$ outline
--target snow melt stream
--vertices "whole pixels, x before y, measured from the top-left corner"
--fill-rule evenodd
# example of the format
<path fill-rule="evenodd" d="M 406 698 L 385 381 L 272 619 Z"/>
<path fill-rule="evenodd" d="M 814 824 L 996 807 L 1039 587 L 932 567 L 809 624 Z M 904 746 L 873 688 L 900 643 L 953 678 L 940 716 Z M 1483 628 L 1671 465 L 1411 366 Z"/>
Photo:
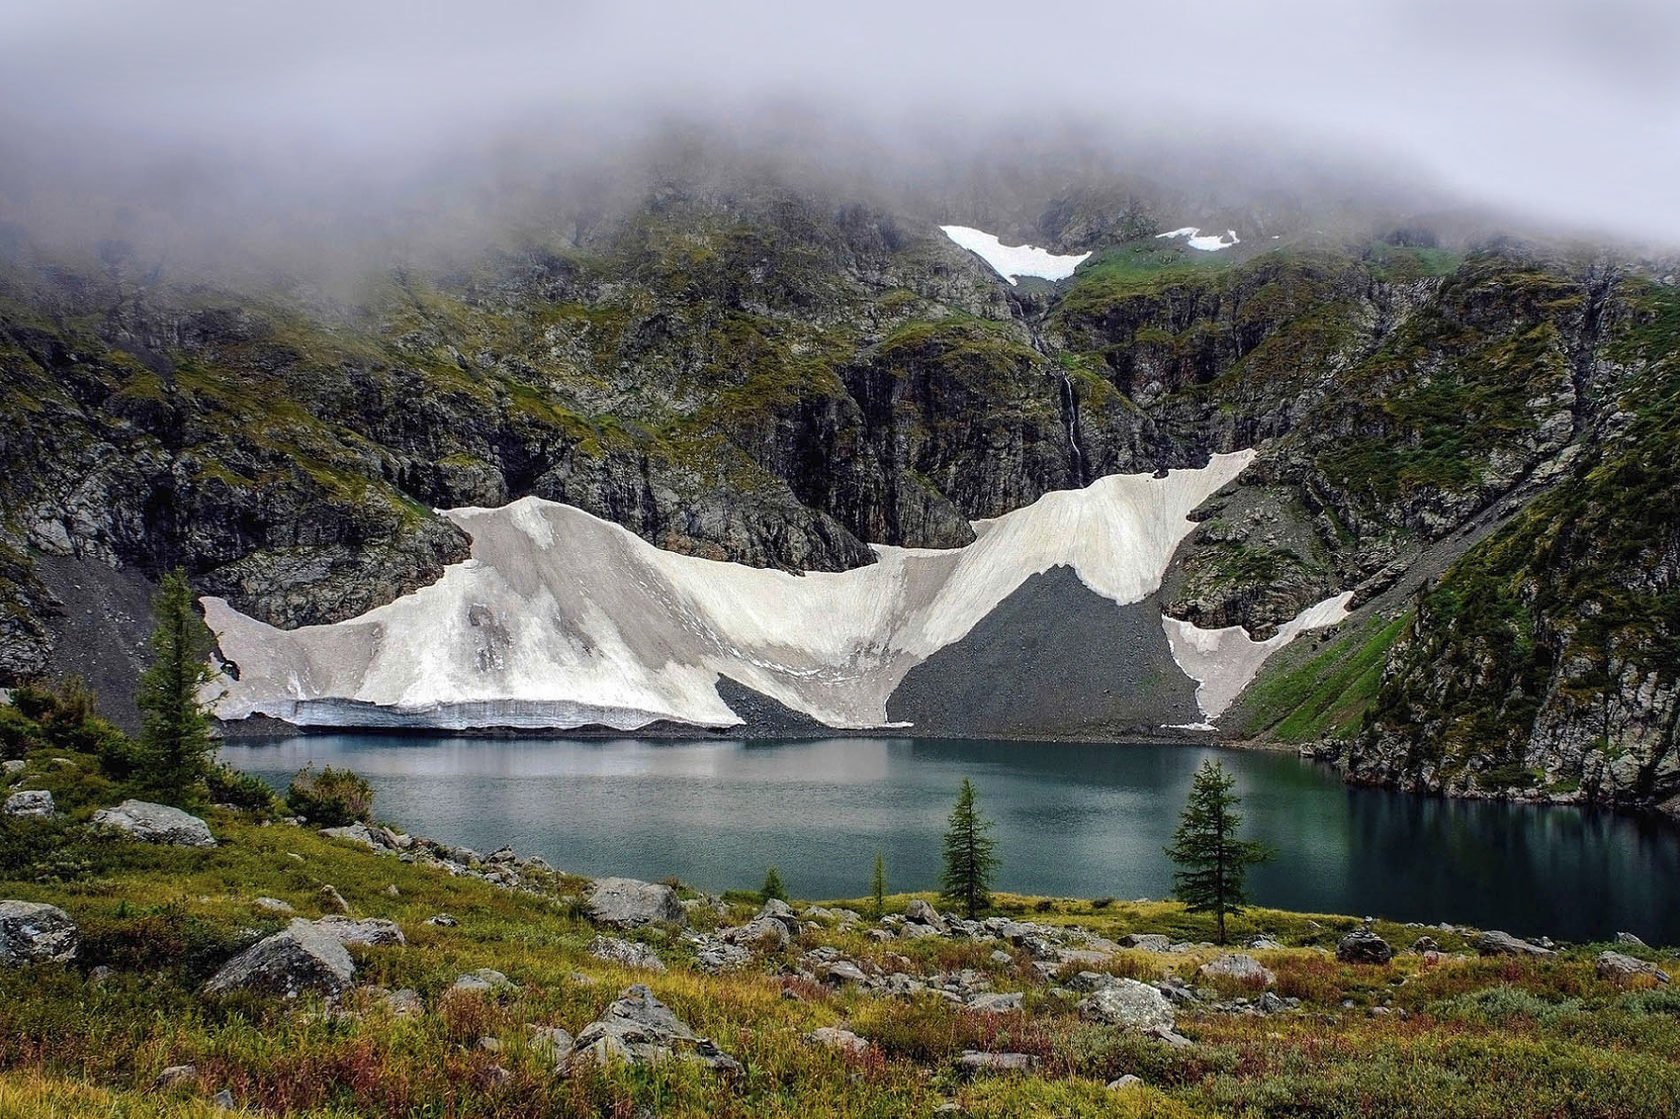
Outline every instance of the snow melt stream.
<path fill-rule="evenodd" d="M 462 508 L 446 514 L 472 537 L 471 558 L 448 568 L 436 583 L 348 621 L 284 631 L 249 618 L 215 597 L 203 601 L 222 650 L 239 667 L 238 680 L 224 679 L 217 713 L 231 720 L 261 713 L 302 725 L 402 725 L 451 729 L 486 726 L 562 728 L 598 724 L 629 731 L 661 719 L 723 728 L 743 722 L 720 698 L 715 683 L 724 675 L 833 727 L 883 726 L 888 699 L 909 669 L 966 634 L 1032 575 L 1069 565 L 1089 589 L 1121 605 L 1153 594 L 1178 544 L 1195 526 L 1187 515 L 1247 466 L 1253 451 L 1214 456 L 1204 468 L 1106 477 L 1081 490 L 1051 492 L 1025 508 L 974 525 L 978 539 L 962 549 L 875 548 L 880 562 L 846 572 L 794 574 L 675 554 L 578 509 L 530 497 L 496 509 Z"/>

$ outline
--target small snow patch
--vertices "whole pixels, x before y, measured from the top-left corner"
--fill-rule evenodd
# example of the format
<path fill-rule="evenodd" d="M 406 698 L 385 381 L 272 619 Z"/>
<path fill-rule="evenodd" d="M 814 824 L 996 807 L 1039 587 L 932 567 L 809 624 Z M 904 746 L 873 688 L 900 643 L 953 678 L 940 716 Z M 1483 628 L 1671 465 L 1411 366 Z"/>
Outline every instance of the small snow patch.
<path fill-rule="evenodd" d="M 1184 227 L 1159 234 L 1156 239 L 1187 238 L 1188 247 L 1202 251 L 1217 251 L 1239 244 L 1240 240 L 1234 230 L 1227 230 L 1224 235 L 1202 235 L 1199 227 Z"/>
<path fill-rule="evenodd" d="M 1004 246 L 997 236 L 969 227 L 948 225 L 939 227 L 950 240 L 980 257 L 1013 286 L 1019 277 L 1027 276 L 1056 281 L 1072 275 L 1076 268 L 1090 256 L 1090 252 L 1074 255 L 1057 255 L 1032 245 Z"/>

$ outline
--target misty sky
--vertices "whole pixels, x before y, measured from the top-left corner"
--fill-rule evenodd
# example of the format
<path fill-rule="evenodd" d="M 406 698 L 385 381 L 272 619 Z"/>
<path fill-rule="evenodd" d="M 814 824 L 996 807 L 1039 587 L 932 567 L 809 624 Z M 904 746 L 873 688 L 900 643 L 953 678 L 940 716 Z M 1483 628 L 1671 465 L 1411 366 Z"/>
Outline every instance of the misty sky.
<path fill-rule="evenodd" d="M 261 5 L 193 0 L 0 0 L 0 127 L 15 144 L 51 145 L 57 156 L 120 150 L 171 159 L 190 152 L 335 167 L 399 169 L 447 158 L 465 139 L 517 133 L 523 122 L 622 121 L 698 106 L 744 118 L 761 107 L 799 101 L 877 130 L 1077 114 L 1200 137 L 1209 127 L 1259 135 L 1281 128 L 1327 150 L 1356 149 L 1430 176 L 1481 201 L 1572 224 L 1680 243 L 1680 9 L 1677 0 L 1319 0 L 1026 3 L 853 0 L 828 4 L 726 0 L 702 3 L 374 0 L 295 0 Z"/>

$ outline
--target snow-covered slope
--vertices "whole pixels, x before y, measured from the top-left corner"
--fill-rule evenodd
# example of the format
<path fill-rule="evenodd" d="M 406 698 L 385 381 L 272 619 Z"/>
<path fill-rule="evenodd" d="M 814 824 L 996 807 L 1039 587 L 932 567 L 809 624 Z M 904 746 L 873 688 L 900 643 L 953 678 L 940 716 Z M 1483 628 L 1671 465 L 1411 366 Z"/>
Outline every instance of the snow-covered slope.
<path fill-rule="evenodd" d="M 660 719 L 723 728 L 741 722 L 715 691 L 722 674 L 834 727 L 884 725 L 887 700 L 910 667 L 962 637 L 1032 575 L 1066 564 L 1091 590 L 1118 603 L 1135 603 L 1155 591 L 1176 547 L 1194 526 L 1186 515 L 1248 465 L 1252 451 L 1216 456 L 1202 469 L 1103 478 L 1083 490 L 1052 492 L 1030 506 L 975 526 L 977 540 L 963 549 L 939 550 L 878 547 L 879 563 L 847 572 L 798 575 L 679 555 L 569 506 L 529 497 L 497 509 L 461 508 L 448 515 L 473 538 L 472 555 L 430 586 L 344 623 L 283 631 L 248 618 L 216 598 L 204 603 L 224 654 L 238 665 L 238 680 L 222 680 L 218 714 L 230 719 L 261 713 L 302 724 L 357 725 L 568 727 L 597 724 L 630 730 Z"/>
<path fill-rule="evenodd" d="M 1198 683 L 1197 702 L 1209 724 L 1220 716 L 1258 673 L 1265 660 L 1304 631 L 1332 626 L 1347 617 L 1352 592 L 1346 592 L 1305 608 L 1298 616 L 1278 627 L 1277 633 L 1265 641 L 1254 641 L 1241 626 L 1202 630 L 1188 622 L 1164 616 L 1163 623 L 1174 659 L 1183 671 Z"/>
<path fill-rule="evenodd" d="M 1201 234 L 1199 227 L 1184 227 L 1156 235 L 1158 239 L 1187 238 L 1188 247 L 1202 251 L 1217 251 L 1239 244 L 1240 240 L 1234 230 L 1227 230 L 1223 236 L 1215 234 L 1207 235 Z"/>
<path fill-rule="evenodd" d="M 1019 277 L 1035 277 L 1053 281 L 1067 278 L 1092 254 L 1058 255 L 1032 245 L 1004 246 L 996 236 L 970 227 L 949 225 L 940 227 L 950 240 L 979 256 L 1013 286 Z"/>

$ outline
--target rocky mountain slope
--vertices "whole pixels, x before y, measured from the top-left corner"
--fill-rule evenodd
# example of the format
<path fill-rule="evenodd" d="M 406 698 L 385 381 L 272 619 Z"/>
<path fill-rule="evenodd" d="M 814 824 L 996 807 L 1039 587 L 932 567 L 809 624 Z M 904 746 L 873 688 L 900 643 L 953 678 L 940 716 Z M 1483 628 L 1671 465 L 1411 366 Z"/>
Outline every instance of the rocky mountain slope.
<path fill-rule="evenodd" d="M 951 549 L 973 541 L 971 524 L 1108 475 L 1203 465 L 1210 454 L 1256 448 L 1251 468 L 1202 509 L 1159 594 L 1166 612 L 1207 629 L 1240 624 L 1261 640 L 1309 605 L 1352 590 L 1355 615 L 1329 636 L 1282 653 L 1221 725 L 1233 734 L 1336 742 L 1353 778 L 1429 788 L 1668 804 L 1680 789 L 1675 748 L 1673 398 L 1679 295 L 1663 268 L 1607 253 L 1460 235 L 1444 223 L 1383 221 L 1316 234 L 1310 216 L 1266 211 L 1185 213 L 1136 185 L 938 206 L 898 204 L 747 178 L 656 181 L 590 221 L 509 241 L 451 265 L 389 269 L 346 294 L 288 282 L 222 286 L 113 242 L 80 260 L 10 227 L 0 243 L 0 672 L 11 680 L 64 665 L 64 634 L 126 653 L 133 639 L 100 643 L 80 601 L 113 570 L 151 574 L 180 563 L 203 592 L 280 628 L 348 619 L 432 582 L 468 552 L 466 535 L 433 510 L 541 497 L 580 508 L 673 552 L 790 570 L 838 571 L 874 564 L 873 544 Z M 1090 258 L 1067 281 L 1009 284 L 938 231 L 939 221 L 965 221 Z M 1241 243 L 1209 253 L 1157 235 L 1189 223 L 1241 225 Z"/>

